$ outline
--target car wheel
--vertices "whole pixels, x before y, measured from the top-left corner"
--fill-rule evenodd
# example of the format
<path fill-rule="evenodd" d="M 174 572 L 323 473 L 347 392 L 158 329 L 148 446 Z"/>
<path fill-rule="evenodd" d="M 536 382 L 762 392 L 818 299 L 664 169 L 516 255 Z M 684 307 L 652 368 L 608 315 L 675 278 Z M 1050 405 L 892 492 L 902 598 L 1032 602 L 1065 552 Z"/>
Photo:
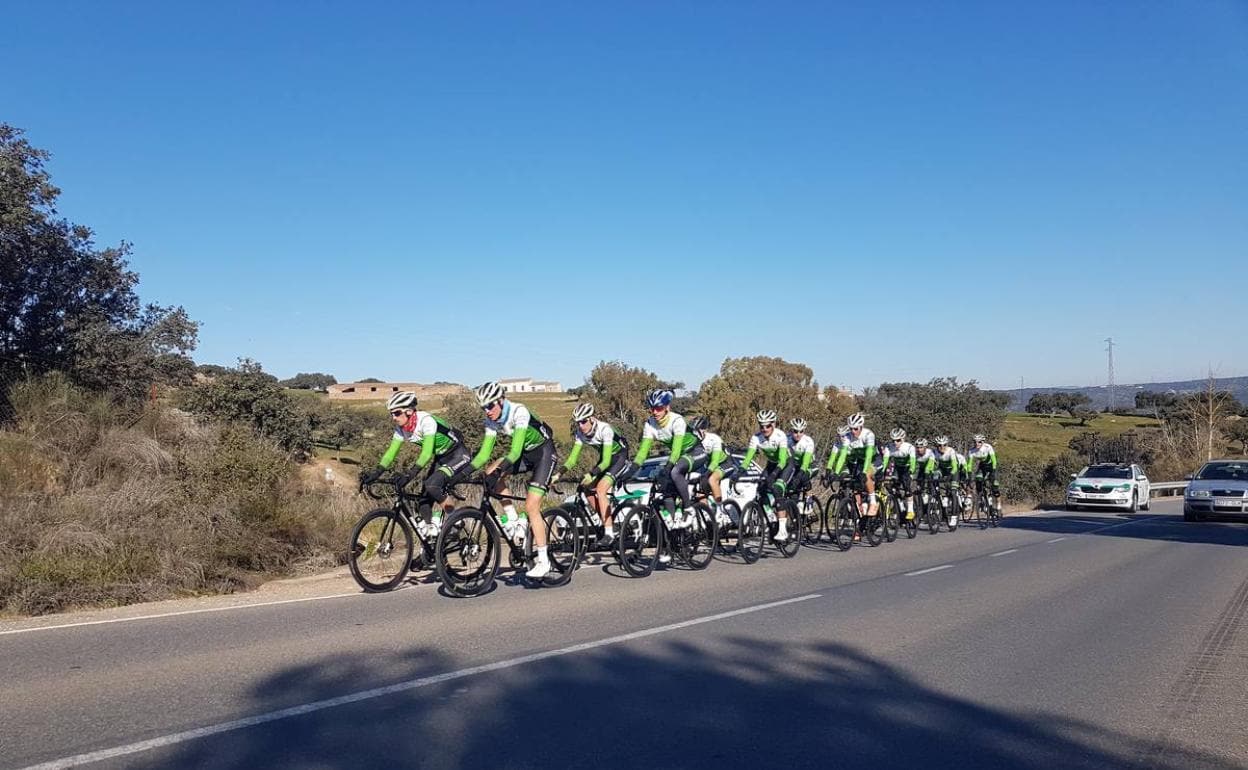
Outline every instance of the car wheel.
<path fill-rule="evenodd" d="M 1075 512 L 1079 511 L 1079 506 L 1068 502 L 1065 506 L 1065 510 L 1071 512 Z"/>
<path fill-rule="evenodd" d="M 1139 503 L 1138 495 L 1138 491 L 1133 492 L 1132 498 L 1128 508 L 1128 513 L 1134 513 L 1138 512 L 1140 508 Z"/>
<path fill-rule="evenodd" d="M 1147 511 L 1151 510 L 1151 496 L 1146 498 L 1144 503 L 1142 504 L 1141 508 L 1143 511 Z"/>
<path fill-rule="evenodd" d="M 1198 520 L 1198 518 L 1194 511 L 1189 508 L 1190 507 L 1184 506 L 1183 516 L 1184 520 L 1189 522 Z"/>

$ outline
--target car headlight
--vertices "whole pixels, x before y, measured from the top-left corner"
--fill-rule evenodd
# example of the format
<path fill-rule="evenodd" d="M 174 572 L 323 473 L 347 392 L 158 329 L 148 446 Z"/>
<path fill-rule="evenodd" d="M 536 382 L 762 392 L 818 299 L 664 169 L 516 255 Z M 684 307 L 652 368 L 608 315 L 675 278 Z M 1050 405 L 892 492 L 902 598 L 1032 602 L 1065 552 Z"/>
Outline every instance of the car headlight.
<path fill-rule="evenodd" d="M 1210 491 L 1206 490 L 1196 490 L 1194 491 L 1189 491 L 1188 494 L 1189 497 L 1198 498 L 1207 498 L 1211 497 Z"/>
<path fill-rule="evenodd" d="M 1128 491 L 1131 489 L 1131 484 L 1128 483 L 1117 486 L 1117 490 Z"/>

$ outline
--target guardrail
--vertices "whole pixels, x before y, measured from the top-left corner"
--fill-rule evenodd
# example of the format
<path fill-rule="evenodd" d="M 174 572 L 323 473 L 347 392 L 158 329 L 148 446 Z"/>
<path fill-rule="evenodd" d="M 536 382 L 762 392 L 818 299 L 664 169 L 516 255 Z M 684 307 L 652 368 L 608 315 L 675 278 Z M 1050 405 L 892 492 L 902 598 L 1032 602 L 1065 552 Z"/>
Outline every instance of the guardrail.
<path fill-rule="evenodd" d="M 1188 481 L 1175 481 L 1171 482 L 1156 482 L 1150 484 L 1150 497 L 1173 496 L 1181 496 L 1188 485 Z"/>

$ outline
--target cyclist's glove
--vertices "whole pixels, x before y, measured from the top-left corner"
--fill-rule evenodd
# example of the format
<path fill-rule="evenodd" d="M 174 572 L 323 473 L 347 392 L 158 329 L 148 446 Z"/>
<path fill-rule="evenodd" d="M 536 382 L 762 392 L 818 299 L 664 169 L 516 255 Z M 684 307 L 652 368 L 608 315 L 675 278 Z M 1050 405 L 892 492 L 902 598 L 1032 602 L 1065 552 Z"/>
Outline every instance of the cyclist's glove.
<path fill-rule="evenodd" d="M 402 489 L 412 482 L 419 474 L 419 470 L 413 470 L 396 476 L 394 480 L 397 488 Z"/>
<path fill-rule="evenodd" d="M 380 467 L 373 470 L 361 470 L 359 477 L 359 483 L 361 487 L 374 483 L 384 473 L 384 469 Z"/>
<path fill-rule="evenodd" d="M 590 473 L 585 473 L 580 482 L 580 486 L 587 489 L 591 487 L 596 481 L 594 474 Z"/>
<path fill-rule="evenodd" d="M 494 470 L 483 475 L 483 480 L 488 489 L 497 489 L 500 480 L 505 476 L 501 467 Z"/>

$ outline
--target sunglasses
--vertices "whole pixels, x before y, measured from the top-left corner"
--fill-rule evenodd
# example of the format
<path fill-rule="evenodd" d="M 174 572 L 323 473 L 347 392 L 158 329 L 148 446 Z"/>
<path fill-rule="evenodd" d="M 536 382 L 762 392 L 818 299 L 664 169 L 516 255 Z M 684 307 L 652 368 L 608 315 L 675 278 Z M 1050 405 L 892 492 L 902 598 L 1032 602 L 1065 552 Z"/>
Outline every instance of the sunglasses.
<path fill-rule="evenodd" d="M 760 425 L 760 429 L 764 430 L 771 429 L 775 427 L 775 426 L 776 425 L 768 423 L 770 424 L 764 424 Z"/>
<path fill-rule="evenodd" d="M 592 418 L 585 418 L 587 419 L 579 420 L 577 421 L 578 425 L 586 425 L 591 423 Z"/>
<path fill-rule="evenodd" d="M 400 417 L 404 415 L 404 414 L 403 410 L 394 410 L 396 411 L 391 411 L 390 413 L 392 417 Z"/>

